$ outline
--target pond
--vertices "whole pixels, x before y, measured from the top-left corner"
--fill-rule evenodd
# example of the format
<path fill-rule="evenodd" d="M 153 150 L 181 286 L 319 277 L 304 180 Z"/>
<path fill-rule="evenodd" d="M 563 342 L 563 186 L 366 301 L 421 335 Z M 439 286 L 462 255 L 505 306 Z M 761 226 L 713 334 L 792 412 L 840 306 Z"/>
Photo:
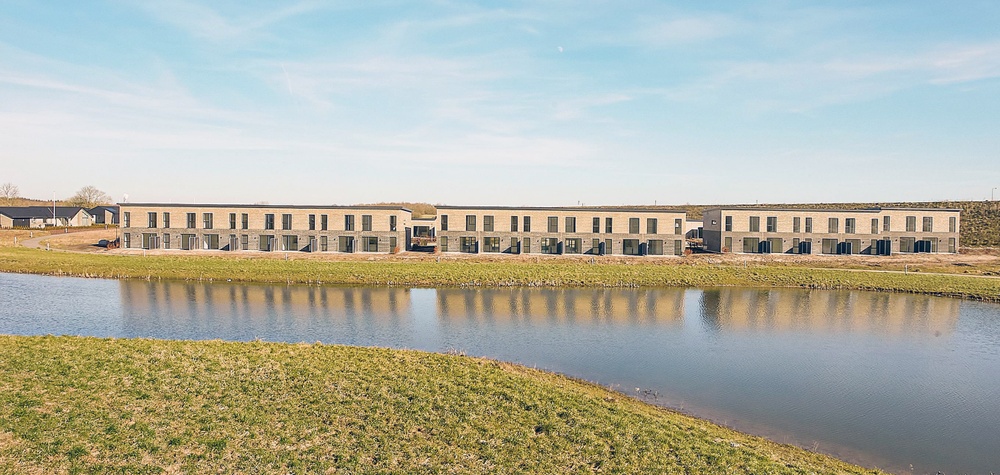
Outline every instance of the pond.
<path fill-rule="evenodd" d="M 54 334 L 175 339 L 207 339 L 312 342 L 459 352 L 525 364 L 593 381 L 662 405 L 782 442 L 803 446 L 861 464 L 903 473 L 990 473 L 1000 466 L 1000 305 L 916 295 L 786 289 L 430 289 L 241 285 L 216 283 L 121 281 L 0 274 L 0 333 L 29 335 Z"/>

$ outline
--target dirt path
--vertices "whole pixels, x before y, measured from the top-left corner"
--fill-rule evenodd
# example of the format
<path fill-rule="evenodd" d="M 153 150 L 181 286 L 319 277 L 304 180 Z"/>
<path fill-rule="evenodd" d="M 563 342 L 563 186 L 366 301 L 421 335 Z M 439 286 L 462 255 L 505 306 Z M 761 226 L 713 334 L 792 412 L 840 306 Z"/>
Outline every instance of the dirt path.
<path fill-rule="evenodd" d="M 77 252 L 99 252 L 107 250 L 96 245 L 101 239 L 114 239 L 117 231 L 113 228 L 66 233 L 58 233 L 49 235 L 26 239 L 19 242 L 21 246 L 38 249 L 55 250 L 61 250 Z"/>

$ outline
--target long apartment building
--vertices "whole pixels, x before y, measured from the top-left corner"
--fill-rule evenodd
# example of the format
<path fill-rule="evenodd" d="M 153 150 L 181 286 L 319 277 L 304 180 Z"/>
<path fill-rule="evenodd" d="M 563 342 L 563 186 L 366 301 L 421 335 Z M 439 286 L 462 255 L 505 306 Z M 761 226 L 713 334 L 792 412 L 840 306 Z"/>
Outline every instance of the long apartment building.
<path fill-rule="evenodd" d="M 499 207 L 437 206 L 438 247 L 443 252 L 535 254 L 652 255 L 681 255 L 685 247 L 685 212 L 674 210 L 653 210 L 618 208 L 572 207 Z"/>
<path fill-rule="evenodd" d="M 703 213 L 703 239 L 708 250 L 714 252 L 808 254 L 860 254 L 887 255 L 895 253 L 956 253 L 959 246 L 959 227 L 960 209 L 919 209 L 885 208 L 853 210 L 789 209 L 731 207 L 710 209 Z"/>
<path fill-rule="evenodd" d="M 388 253 L 409 248 L 411 211 L 405 208 L 384 206 L 290 206 L 268 205 L 222 205 L 123 203 L 120 209 L 121 240 L 123 248 L 245 251 L 366 252 Z"/>

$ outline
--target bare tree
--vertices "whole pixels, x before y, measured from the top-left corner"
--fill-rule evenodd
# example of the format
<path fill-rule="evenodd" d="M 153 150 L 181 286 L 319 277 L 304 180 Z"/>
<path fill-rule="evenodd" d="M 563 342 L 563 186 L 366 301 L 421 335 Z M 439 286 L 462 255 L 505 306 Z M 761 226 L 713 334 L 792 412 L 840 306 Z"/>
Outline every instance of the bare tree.
<path fill-rule="evenodd" d="M 19 188 L 12 183 L 8 182 L 0 185 L 0 202 L 5 206 L 9 206 L 13 205 L 16 199 L 20 197 Z"/>
<path fill-rule="evenodd" d="M 82 188 L 72 197 L 66 200 L 66 203 L 72 206 L 77 206 L 85 208 L 92 208 L 99 205 L 109 204 L 112 202 L 112 198 L 106 193 L 93 186 L 88 185 Z"/>

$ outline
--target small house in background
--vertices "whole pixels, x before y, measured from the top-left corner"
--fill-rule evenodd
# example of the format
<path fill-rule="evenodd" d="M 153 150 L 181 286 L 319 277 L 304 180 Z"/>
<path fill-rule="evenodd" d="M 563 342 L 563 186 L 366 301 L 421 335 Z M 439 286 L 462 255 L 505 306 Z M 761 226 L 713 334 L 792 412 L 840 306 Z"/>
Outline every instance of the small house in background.
<path fill-rule="evenodd" d="M 96 224 L 102 224 L 117 225 L 119 222 L 119 208 L 116 206 L 98 206 L 87 210 L 94 218 L 93 223 Z"/>
<path fill-rule="evenodd" d="M 93 222 L 93 217 L 88 211 L 80 207 L 61 207 L 30 206 L 26 207 L 0 207 L 0 228 L 20 227 L 25 228 L 65 227 L 90 226 Z"/>

